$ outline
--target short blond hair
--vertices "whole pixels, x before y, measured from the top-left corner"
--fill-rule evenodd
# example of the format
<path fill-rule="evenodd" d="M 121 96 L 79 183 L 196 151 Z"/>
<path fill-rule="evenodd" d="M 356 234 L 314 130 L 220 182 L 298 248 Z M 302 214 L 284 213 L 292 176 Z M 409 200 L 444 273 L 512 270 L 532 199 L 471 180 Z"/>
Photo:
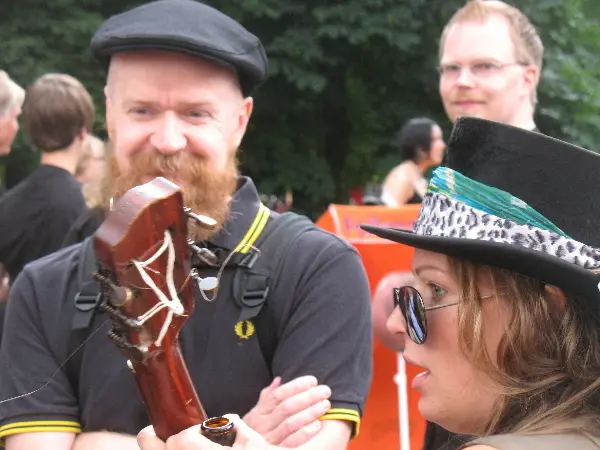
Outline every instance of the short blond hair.
<path fill-rule="evenodd" d="M 16 107 L 21 108 L 23 104 L 25 96 L 25 91 L 23 88 L 10 78 L 6 71 L 0 69 L 0 116 L 3 116 Z"/>
<path fill-rule="evenodd" d="M 439 49 L 439 58 L 441 59 L 445 42 L 450 29 L 454 24 L 469 21 L 484 21 L 494 15 L 502 16 L 509 22 L 510 32 L 515 49 L 517 62 L 526 65 L 535 65 L 541 74 L 543 63 L 544 46 L 536 29 L 525 14 L 517 8 L 500 0 L 469 0 L 463 7 L 456 11 L 444 28 L 441 35 Z M 537 104 L 537 84 L 532 93 L 532 104 Z"/>

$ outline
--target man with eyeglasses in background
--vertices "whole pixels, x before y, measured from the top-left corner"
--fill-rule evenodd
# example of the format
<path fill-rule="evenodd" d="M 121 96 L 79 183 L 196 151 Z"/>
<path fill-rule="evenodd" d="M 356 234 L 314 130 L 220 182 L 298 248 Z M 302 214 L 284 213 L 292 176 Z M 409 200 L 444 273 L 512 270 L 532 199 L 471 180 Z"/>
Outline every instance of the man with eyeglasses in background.
<path fill-rule="evenodd" d="M 535 108 L 537 103 L 537 88 L 542 68 L 544 48 L 540 36 L 527 17 L 517 8 L 499 0 L 468 0 L 466 5 L 456 11 L 442 31 L 439 49 L 439 92 L 446 113 L 453 124 L 460 116 L 471 116 L 495 121 L 538 132 L 534 119 Z M 396 351 L 402 351 L 404 347 L 403 337 L 389 332 L 386 327 L 386 322 L 393 309 L 393 295 L 392 288 L 411 284 L 412 276 L 405 272 L 395 272 L 389 274 L 380 281 L 373 297 L 373 325 L 375 334 L 386 346 Z M 453 450 L 459 448 L 468 437 L 455 435 L 434 424 L 428 423 L 423 450 Z"/>
<path fill-rule="evenodd" d="M 537 89 L 543 62 L 543 44 L 536 30 L 527 17 L 516 8 L 498 0 L 472 0 L 455 13 L 443 30 L 440 41 L 439 83 L 440 97 L 451 123 L 461 116 L 471 116 L 500 122 L 530 130 L 536 130 L 534 115 L 537 98 Z"/>

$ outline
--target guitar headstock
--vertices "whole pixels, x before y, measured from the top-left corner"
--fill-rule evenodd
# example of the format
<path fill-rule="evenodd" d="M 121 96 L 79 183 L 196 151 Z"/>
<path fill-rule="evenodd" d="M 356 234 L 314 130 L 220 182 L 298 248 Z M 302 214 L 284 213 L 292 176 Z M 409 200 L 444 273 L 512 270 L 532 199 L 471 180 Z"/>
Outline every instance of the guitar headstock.
<path fill-rule="evenodd" d="M 132 361 L 141 361 L 154 350 L 170 346 L 176 341 L 181 328 L 194 308 L 194 297 L 187 220 L 191 217 L 208 228 L 217 225 L 210 218 L 193 214 L 189 209 L 184 207 L 182 192 L 178 186 L 164 178 L 159 177 L 145 184 L 132 188 L 114 203 L 105 220 L 94 235 L 94 248 L 99 267 L 95 278 L 101 283 L 106 294 L 102 306 L 113 321 L 113 329 L 108 334 Z"/>

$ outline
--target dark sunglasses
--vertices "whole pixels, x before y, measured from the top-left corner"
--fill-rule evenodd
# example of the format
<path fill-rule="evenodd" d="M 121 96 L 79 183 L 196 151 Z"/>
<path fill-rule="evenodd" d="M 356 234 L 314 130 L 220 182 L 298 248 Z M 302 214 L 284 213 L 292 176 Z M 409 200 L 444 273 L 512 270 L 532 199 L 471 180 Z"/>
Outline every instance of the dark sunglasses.
<path fill-rule="evenodd" d="M 457 305 L 457 302 L 426 307 L 423 299 L 418 290 L 410 286 L 402 286 L 404 287 L 394 288 L 394 305 L 399 308 L 406 324 L 407 332 L 411 340 L 418 344 L 422 344 L 426 342 L 428 332 L 427 327 L 427 319 L 426 312 L 451 306 Z"/>

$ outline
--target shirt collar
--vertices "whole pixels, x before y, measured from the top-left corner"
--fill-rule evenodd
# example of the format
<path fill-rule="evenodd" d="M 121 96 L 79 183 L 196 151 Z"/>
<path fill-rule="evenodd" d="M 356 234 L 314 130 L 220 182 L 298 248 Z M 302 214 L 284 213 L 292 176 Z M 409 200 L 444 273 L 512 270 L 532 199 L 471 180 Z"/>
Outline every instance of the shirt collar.
<path fill-rule="evenodd" d="M 228 219 L 220 231 L 210 240 L 210 244 L 231 251 L 235 249 L 247 236 L 255 224 L 262 205 L 258 192 L 253 182 L 249 177 L 241 176 L 238 180 L 238 187 L 231 202 L 231 206 Z"/>

